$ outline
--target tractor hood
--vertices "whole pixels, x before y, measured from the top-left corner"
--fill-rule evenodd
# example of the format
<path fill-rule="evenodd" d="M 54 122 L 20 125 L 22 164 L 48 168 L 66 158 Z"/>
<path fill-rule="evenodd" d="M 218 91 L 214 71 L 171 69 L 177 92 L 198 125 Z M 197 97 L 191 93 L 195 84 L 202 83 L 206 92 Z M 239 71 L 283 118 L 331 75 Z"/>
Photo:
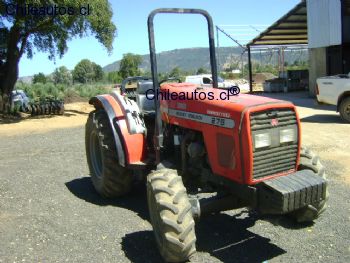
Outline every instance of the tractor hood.
<path fill-rule="evenodd" d="M 212 126 L 222 127 L 228 132 L 236 132 L 242 125 L 249 126 L 249 117 L 253 112 L 272 111 L 283 109 L 290 109 L 295 112 L 295 106 L 290 102 L 278 100 L 260 96 L 245 94 L 234 95 L 229 94 L 229 90 L 225 89 L 203 88 L 199 88 L 192 84 L 182 83 L 163 84 L 161 90 L 162 94 L 169 95 L 160 99 L 162 117 L 163 121 L 193 129 L 206 129 Z M 188 94 L 187 99 L 181 98 L 182 94 Z M 197 92 L 197 99 L 194 99 L 195 92 Z M 195 121 L 196 125 L 193 124 Z"/>
<path fill-rule="evenodd" d="M 291 103 L 284 101 L 270 98 L 262 96 L 246 94 L 240 94 L 238 95 L 231 95 L 228 99 L 222 100 L 215 100 L 214 102 L 217 106 L 221 106 L 226 109 L 233 108 L 236 110 L 243 111 L 245 108 L 270 104 Z"/>
<path fill-rule="evenodd" d="M 168 84 L 162 85 L 161 90 L 164 94 L 169 95 L 164 97 L 161 103 L 162 107 L 180 110 L 188 112 L 214 115 L 212 116 L 231 118 L 233 117 L 240 118 L 242 113 L 248 110 L 257 110 L 260 108 L 272 108 L 276 107 L 280 108 L 284 106 L 290 108 L 294 107 L 292 103 L 290 102 L 273 99 L 267 97 L 247 94 L 242 94 L 234 95 L 230 93 L 230 90 L 217 88 L 198 88 L 196 85 L 184 83 L 172 83 Z M 170 98 L 174 93 L 179 94 L 178 99 Z M 183 93 L 187 95 L 186 99 L 180 98 Z"/>

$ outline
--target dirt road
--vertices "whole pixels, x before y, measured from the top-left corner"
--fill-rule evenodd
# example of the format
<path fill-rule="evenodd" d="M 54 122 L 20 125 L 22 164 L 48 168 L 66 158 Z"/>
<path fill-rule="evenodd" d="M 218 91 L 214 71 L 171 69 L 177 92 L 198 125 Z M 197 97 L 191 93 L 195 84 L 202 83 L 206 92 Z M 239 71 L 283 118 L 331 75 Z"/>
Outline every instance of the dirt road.
<path fill-rule="evenodd" d="M 83 109 L 86 105 L 72 105 L 73 109 L 66 116 L 32 120 L 13 124 L 0 124 L 0 262 L 161 262 L 150 225 L 145 196 L 145 191 L 142 187 L 134 190 L 129 196 L 115 200 L 104 200 L 96 194 L 91 184 L 85 159 L 84 138 L 84 126 L 89 108 Z M 245 210 L 234 211 L 202 219 L 196 226 L 198 252 L 191 262 L 350 262 L 350 232 L 349 135 L 350 125 L 341 123 L 337 114 L 329 107 L 314 107 L 312 100 L 300 98 L 297 93 L 291 99 L 298 105 L 302 123 L 304 143 L 320 153 L 329 175 L 331 196 L 326 212 L 315 224 L 302 227 L 283 217 L 271 218 L 267 221 Z"/>
<path fill-rule="evenodd" d="M 62 116 L 58 115 L 49 115 L 45 116 L 41 115 L 33 117 L 29 115 L 25 115 L 23 120 L 0 120 L 0 136 L 8 136 L 28 134 L 37 133 L 44 133 L 58 129 L 78 127 L 85 125 L 88 113 L 93 110 L 93 106 L 92 106 L 85 102 L 78 102 L 74 103 L 65 105 L 65 112 Z"/>

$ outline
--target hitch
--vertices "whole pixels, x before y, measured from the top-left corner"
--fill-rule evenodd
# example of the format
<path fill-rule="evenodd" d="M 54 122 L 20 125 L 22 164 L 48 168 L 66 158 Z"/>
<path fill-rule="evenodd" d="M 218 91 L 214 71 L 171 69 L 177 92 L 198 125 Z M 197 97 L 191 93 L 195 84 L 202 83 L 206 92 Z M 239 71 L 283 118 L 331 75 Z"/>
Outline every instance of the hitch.
<path fill-rule="evenodd" d="M 200 199 L 196 198 L 190 198 L 189 200 L 192 207 L 192 214 L 194 218 L 194 219 L 198 219 L 202 216 L 210 215 L 211 214 L 240 208 L 249 205 L 235 196 L 227 194 L 228 195 L 217 195 L 212 197 Z"/>

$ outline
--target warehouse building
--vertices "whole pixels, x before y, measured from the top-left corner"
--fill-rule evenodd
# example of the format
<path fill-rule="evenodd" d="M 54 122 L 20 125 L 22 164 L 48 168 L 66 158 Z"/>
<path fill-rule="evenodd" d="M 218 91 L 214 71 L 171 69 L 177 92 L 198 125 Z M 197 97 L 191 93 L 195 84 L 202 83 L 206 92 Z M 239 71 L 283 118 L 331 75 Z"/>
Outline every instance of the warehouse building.
<path fill-rule="evenodd" d="M 310 81 L 310 89 L 312 89 L 315 85 L 317 77 L 329 75 L 342 74 L 346 74 L 350 72 L 350 0 L 307 0 L 308 26 L 308 37 L 309 57 L 310 69 L 309 67 Z M 311 94 L 314 94 L 313 89 Z"/>
<path fill-rule="evenodd" d="M 250 62 L 250 53 L 253 48 L 260 48 L 263 46 L 278 46 L 307 45 L 309 52 L 309 89 L 310 95 L 314 96 L 315 92 L 316 78 L 323 76 L 341 74 L 346 74 L 350 72 L 350 0 L 303 0 L 289 12 L 254 39 L 247 45 L 249 60 Z M 250 79 L 252 80 L 251 62 L 250 65 Z"/>

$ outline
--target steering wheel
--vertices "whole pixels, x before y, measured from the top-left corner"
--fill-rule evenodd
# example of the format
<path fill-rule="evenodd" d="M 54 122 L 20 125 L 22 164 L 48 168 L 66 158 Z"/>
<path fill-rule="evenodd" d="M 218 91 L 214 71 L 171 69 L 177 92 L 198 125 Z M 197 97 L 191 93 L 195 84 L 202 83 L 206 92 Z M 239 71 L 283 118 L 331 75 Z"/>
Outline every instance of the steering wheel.
<path fill-rule="evenodd" d="M 180 83 L 182 82 L 179 78 L 173 77 L 171 77 L 160 81 L 159 84 L 160 85 L 168 81 L 170 81 L 177 80 L 179 84 Z"/>

